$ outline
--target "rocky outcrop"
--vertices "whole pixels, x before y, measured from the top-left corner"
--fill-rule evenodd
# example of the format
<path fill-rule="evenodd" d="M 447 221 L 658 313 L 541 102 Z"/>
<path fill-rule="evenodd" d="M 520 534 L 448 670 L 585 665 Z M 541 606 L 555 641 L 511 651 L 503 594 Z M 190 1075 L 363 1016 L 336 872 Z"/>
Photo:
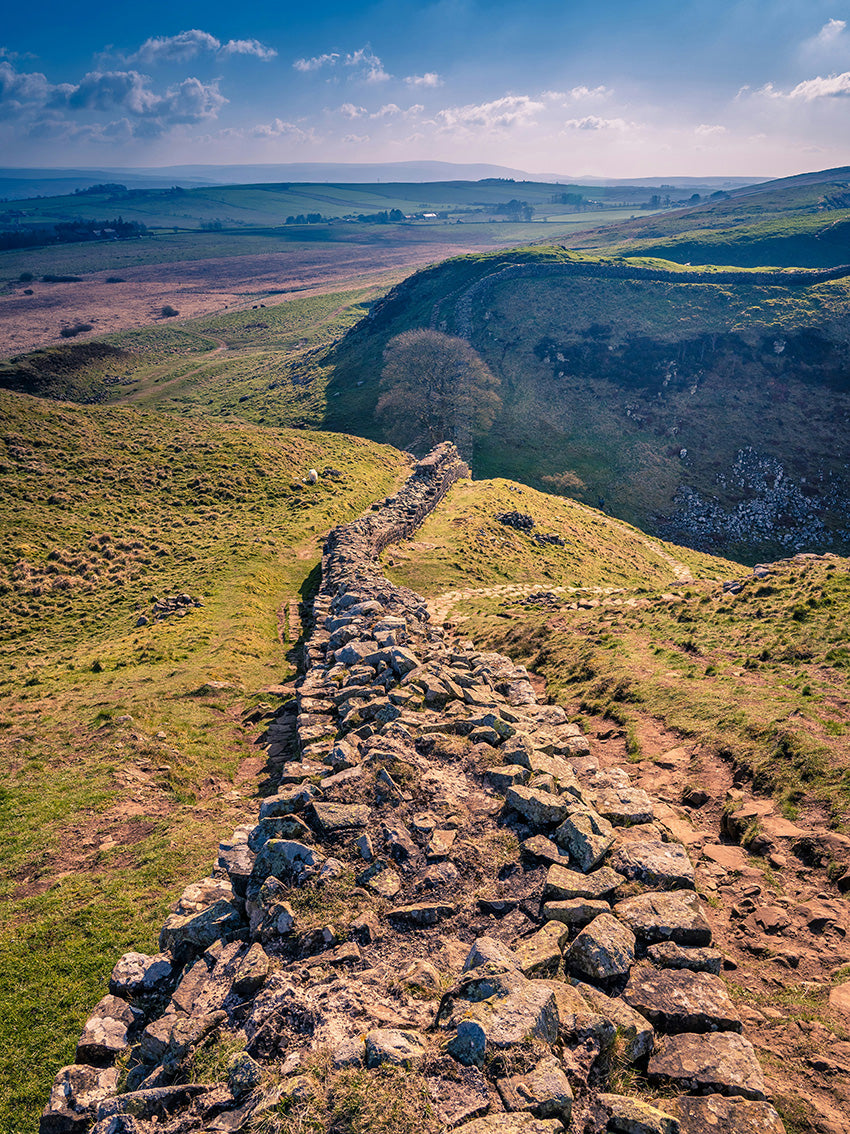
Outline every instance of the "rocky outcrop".
<path fill-rule="evenodd" d="M 82 1031 L 77 1064 L 60 1071 L 42 1120 L 42 1134 L 139 1134 L 246 1130 L 277 1115 L 326 1116 L 345 1083 L 394 1107 L 411 1106 L 427 1132 L 654 1130 L 698 1134 L 714 1114 L 756 1114 L 762 1130 L 782 1131 L 780 1119 L 766 1101 L 758 1063 L 720 979 L 687 854 L 653 821 L 651 800 L 618 776 L 601 773 L 584 739 L 560 707 L 539 703 L 525 669 L 431 625 L 423 597 L 389 582 L 377 563 L 382 548 L 410 533 L 467 469 L 448 445 L 419 463 L 402 491 L 328 537 L 297 696 L 297 749 L 282 766 L 277 792 L 263 801 L 258 821 L 223 840 L 218 865 L 207 879 L 188 888 L 163 927 L 158 955 L 127 954 L 116 963 L 109 990 Z M 682 1098 L 632 1099 L 612 1090 L 611 1072 L 625 1064 Z M 730 1100 L 713 1110 L 690 1103 L 703 1095 Z"/>

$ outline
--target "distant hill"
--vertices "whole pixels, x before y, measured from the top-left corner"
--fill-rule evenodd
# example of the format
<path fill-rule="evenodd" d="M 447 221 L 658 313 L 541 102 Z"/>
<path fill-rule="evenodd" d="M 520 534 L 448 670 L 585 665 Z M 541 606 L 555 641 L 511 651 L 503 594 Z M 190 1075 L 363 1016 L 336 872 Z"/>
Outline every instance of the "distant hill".
<path fill-rule="evenodd" d="M 501 380 L 502 412 L 474 454 L 476 476 L 507 476 L 606 508 L 644 529 L 693 547 L 749 561 L 799 550 L 850 550 L 850 496 L 845 447 L 838 441 L 850 422 L 850 352 L 846 332 L 850 300 L 850 274 L 807 286 L 795 275 L 709 269 L 684 272 L 675 263 L 582 259 L 557 248 L 532 248 L 505 253 L 460 257 L 418 273 L 391 292 L 327 357 L 332 366 L 326 426 L 362 430 L 370 438 L 383 436 L 374 415 L 384 346 L 392 336 L 410 327 L 432 326 L 467 336 Z"/>
<path fill-rule="evenodd" d="M 674 210 L 623 221 L 616 225 L 577 235 L 571 246 L 578 249 L 592 249 L 615 254 L 658 256 L 681 263 L 737 265 L 751 267 L 764 265 L 821 267 L 850 262 L 850 166 L 730 190 L 687 210 Z"/>

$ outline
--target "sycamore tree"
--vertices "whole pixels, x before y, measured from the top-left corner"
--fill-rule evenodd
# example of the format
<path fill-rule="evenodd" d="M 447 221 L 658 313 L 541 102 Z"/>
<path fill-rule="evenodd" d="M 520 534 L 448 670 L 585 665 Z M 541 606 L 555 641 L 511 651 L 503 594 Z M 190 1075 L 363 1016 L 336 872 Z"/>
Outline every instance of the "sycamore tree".
<path fill-rule="evenodd" d="M 473 440 L 489 430 L 501 405 L 498 393 L 499 381 L 466 340 L 429 329 L 419 329 L 401 333 L 390 340 L 385 349 L 380 394 L 376 409 L 390 440 L 401 446 L 424 452 L 444 440 L 453 442 L 465 458 L 471 457 Z"/>

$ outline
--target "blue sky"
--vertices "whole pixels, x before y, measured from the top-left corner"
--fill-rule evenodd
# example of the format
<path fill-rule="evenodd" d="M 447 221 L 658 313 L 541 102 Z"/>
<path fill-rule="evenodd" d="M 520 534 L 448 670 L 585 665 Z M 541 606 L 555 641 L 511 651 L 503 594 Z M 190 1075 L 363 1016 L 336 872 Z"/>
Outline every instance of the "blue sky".
<path fill-rule="evenodd" d="M 0 163 L 23 166 L 124 166 L 239 162 L 440 160 L 490 162 L 528 170 L 578 176 L 755 175 L 776 176 L 850 163 L 850 1 L 766 0 L 609 0 L 604 4 L 546 0 L 453 0 L 352 3 L 241 5 L 154 0 L 139 8 L 90 2 L 82 19 L 54 0 L 13 6 L 0 27 Z"/>

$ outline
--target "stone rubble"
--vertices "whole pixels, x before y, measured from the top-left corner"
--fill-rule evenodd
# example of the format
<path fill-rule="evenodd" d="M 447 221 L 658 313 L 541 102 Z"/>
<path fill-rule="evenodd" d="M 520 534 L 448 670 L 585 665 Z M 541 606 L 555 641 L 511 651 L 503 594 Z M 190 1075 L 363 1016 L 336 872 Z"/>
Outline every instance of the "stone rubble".
<path fill-rule="evenodd" d="M 317 1058 L 338 1072 L 393 1067 L 423 1078 L 442 1127 L 464 1134 L 596 1134 L 606 1130 L 698 1134 L 712 1125 L 780 1134 L 783 1123 L 765 1098 L 761 1070 L 725 990 L 686 850 L 661 836 L 650 798 L 620 775 L 601 778 L 586 741 L 559 706 L 539 704 L 525 669 L 431 625 L 424 598 L 385 579 L 377 558 L 388 544 L 408 536 L 468 469 L 445 444 L 418 463 L 403 490 L 329 535 L 297 692 L 297 755 L 282 748 L 278 791 L 263 801 L 257 822 L 225 839 L 210 877 L 188 887 L 162 929 L 158 955 L 127 954 L 116 963 L 108 992 L 84 1027 L 75 1065 L 60 1070 L 41 1121 L 40 1134 L 172 1134 L 214 1130 L 233 1134 L 283 1107 L 307 1105 L 317 1087 Z M 654 1101 L 617 1094 L 615 1072 L 628 1063 L 665 1091 Z M 188 1082 L 196 1055 L 217 1042 L 231 1055 L 216 1081 Z"/>

